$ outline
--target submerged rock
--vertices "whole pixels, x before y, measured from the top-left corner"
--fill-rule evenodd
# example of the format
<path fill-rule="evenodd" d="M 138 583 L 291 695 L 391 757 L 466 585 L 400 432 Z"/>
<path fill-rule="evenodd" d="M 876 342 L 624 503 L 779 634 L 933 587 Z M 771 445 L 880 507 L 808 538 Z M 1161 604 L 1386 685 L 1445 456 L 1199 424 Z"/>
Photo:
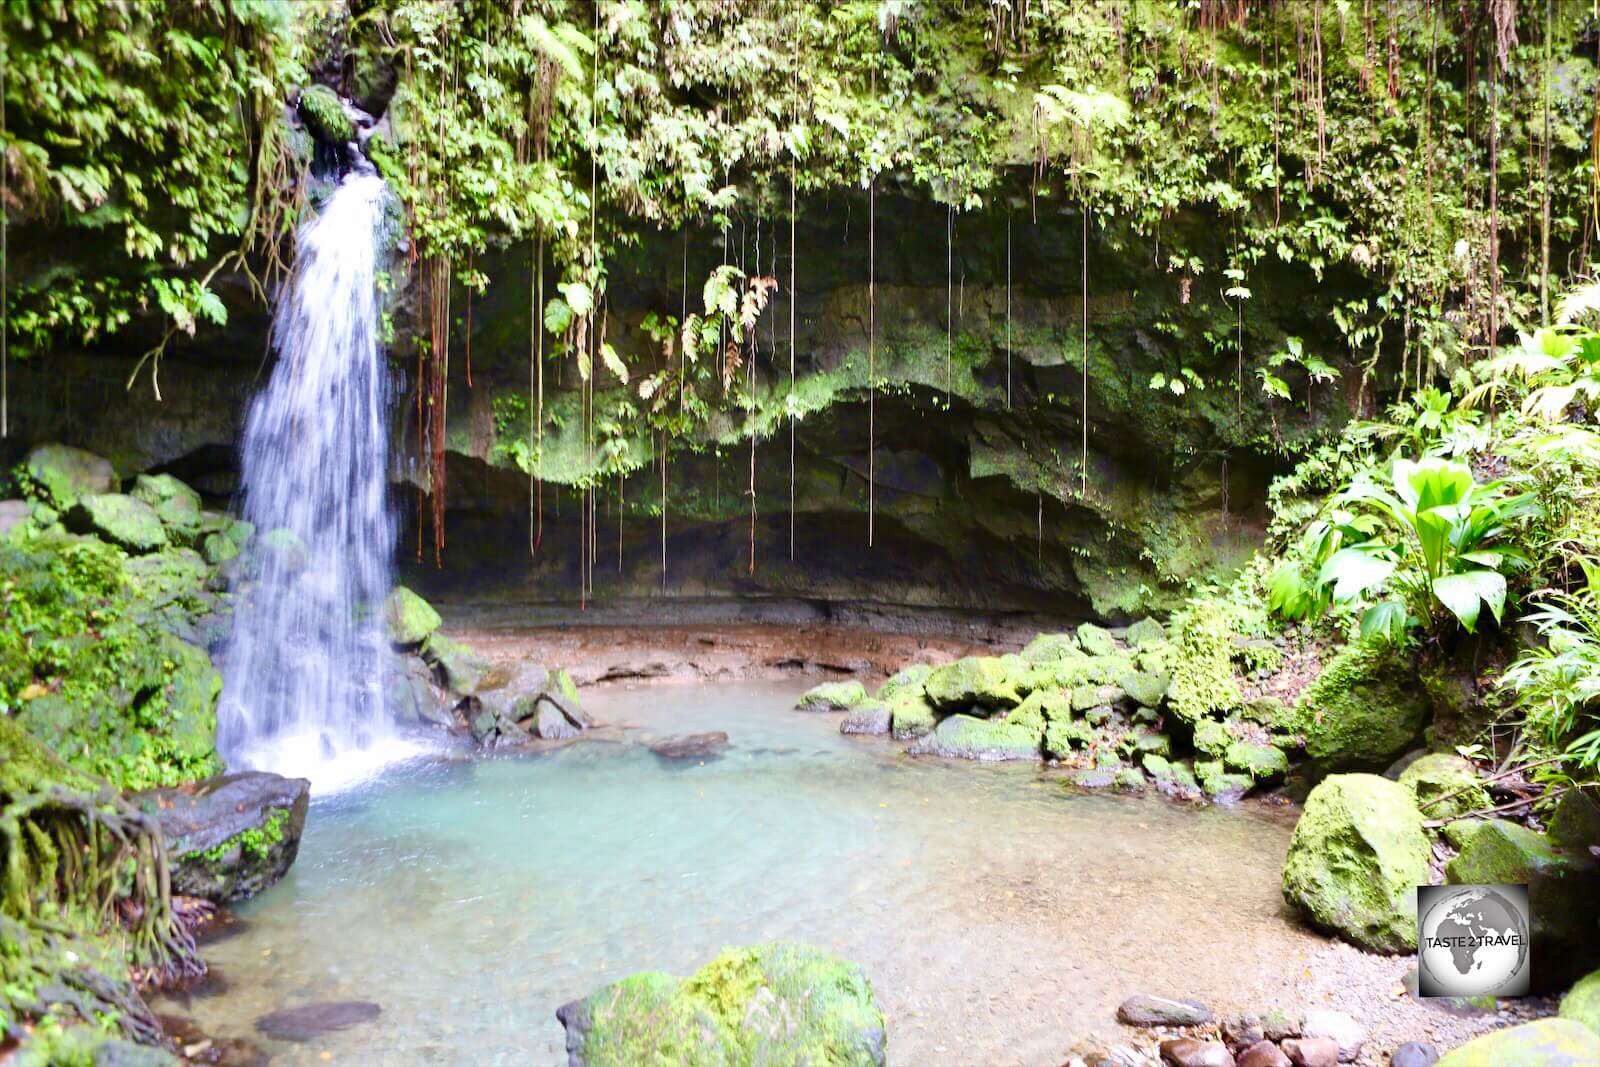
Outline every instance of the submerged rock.
<path fill-rule="evenodd" d="M 847 709 L 868 699 L 864 685 L 858 681 L 851 680 L 838 682 L 823 683 L 813 687 L 802 694 L 795 705 L 797 709 L 809 711 L 834 711 Z"/>
<path fill-rule="evenodd" d="M 648 743 L 647 747 L 656 757 L 669 762 L 694 761 L 705 761 L 719 758 L 730 747 L 727 732 L 713 731 L 660 739 Z"/>
<path fill-rule="evenodd" d="M 636 974 L 561 1007 L 556 1016 L 565 1029 L 569 1067 L 632 1067 L 648 1063 L 672 1064 L 676 1067 L 723 1067 L 728 1064 L 825 1065 L 832 1067 L 883 1067 L 887 1051 L 886 1023 L 861 968 L 811 947 L 781 942 L 727 950 L 686 980 L 656 971 Z"/>
<path fill-rule="evenodd" d="M 1544 1018 L 1536 1021 L 1484 1034 L 1445 1054 L 1438 1062 L 1438 1067 L 1593 1067 L 1600 1062 L 1600 1035 L 1572 1019 Z"/>
<path fill-rule="evenodd" d="M 75 532 L 92 534 L 133 554 L 152 552 L 169 545 L 167 533 L 155 511 L 148 504 L 131 496 L 115 493 L 82 495 L 65 516 L 67 527 Z"/>
<path fill-rule="evenodd" d="M 329 1033 L 371 1022 L 381 1015 L 381 1007 L 375 1003 L 353 1000 L 316 1003 L 283 1010 L 259 1017 L 255 1022 L 255 1030 L 267 1036 L 281 1041 L 304 1042 Z"/>
<path fill-rule="evenodd" d="M 1125 1000 L 1117 1009 L 1117 1019 L 1124 1024 L 1137 1027 L 1186 1026 L 1206 1025 L 1213 1021 L 1213 1013 L 1203 1004 L 1194 1000 L 1169 998 L 1145 994 L 1137 994 Z"/>
<path fill-rule="evenodd" d="M 1294 831 L 1282 875 L 1283 892 L 1288 901 L 1303 910 L 1316 925 L 1373 951 L 1395 953 L 1416 948 L 1416 886 L 1428 883 L 1431 846 L 1410 790 L 1375 774 L 1332 775 L 1312 791 Z"/>
<path fill-rule="evenodd" d="M 192 786 L 153 790 L 136 796 L 139 806 L 157 817 L 173 863 L 172 891 L 222 904 L 255 895 L 279 880 L 295 860 L 305 819 L 309 795 L 309 781 L 253 771 L 221 776 Z"/>

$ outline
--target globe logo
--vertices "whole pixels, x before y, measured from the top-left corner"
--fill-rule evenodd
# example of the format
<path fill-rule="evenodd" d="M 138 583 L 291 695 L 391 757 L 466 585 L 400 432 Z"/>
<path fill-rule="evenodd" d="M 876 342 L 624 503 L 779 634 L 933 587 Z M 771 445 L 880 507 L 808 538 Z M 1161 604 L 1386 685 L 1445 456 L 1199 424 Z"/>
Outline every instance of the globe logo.
<path fill-rule="evenodd" d="M 1530 927 L 1526 885 L 1450 885 L 1418 887 L 1418 992 L 1423 996 L 1519 996 L 1528 993 L 1530 978 Z"/>

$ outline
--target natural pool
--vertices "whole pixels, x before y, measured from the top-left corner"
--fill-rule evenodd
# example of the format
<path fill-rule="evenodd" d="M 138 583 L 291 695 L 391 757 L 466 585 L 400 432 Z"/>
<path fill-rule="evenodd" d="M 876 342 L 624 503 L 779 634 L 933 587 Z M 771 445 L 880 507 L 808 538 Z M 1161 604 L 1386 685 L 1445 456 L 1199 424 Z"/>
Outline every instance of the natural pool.
<path fill-rule="evenodd" d="M 564 1064 L 557 1005 L 642 968 L 690 972 L 725 946 L 778 938 L 807 941 L 863 964 L 889 1020 L 890 1062 L 898 1064 L 1056 1064 L 1078 1036 L 1115 1031 L 1115 1005 L 1137 990 L 1201 997 L 1220 1010 L 1285 1000 L 1321 940 L 1295 927 L 1279 897 L 1279 869 L 1293 822 L 1287 812 L 1182 808 L 1161 799 L 1069 795 L 1034 766 L 955 764 L 907 757 L 885 740 L 840 736 L 836 716 L 790 710 L 804 682 L 614 688 L 585 694 L 597 718 L 633 728 L 543 755 L 401 765 L 372 783 L 314 802 L 297 863 L 282 883 L 241 908 L 244 930 L 206 949 L 228 991 L 183 1005 L 212 1034 L 255 1037 L 278 1063 Z M 309 1002 L 352 999 L 381 1004 L 378 1020 L 298 1045 L 252 1033 L 258 1015 Z M 726 730 L 733 747 L 706 764 L 665 764 L 640 742 L 704 730 Z"/>

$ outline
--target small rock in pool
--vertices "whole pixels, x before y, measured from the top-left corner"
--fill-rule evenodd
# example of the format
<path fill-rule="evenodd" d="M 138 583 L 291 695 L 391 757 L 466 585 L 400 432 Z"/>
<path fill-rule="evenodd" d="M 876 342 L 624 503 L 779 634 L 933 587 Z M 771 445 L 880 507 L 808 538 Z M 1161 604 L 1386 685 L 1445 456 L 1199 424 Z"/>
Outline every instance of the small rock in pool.
<path fill-rule="evenodd" d="M 890 733 L 892 720 L 892 710 L 888 704 L 875 700 L 868 700 L 852 708 L 840 723 L 840 733 L 847 734 L 882 735 Z"/>
<path fill-rule="evenodd" d="M 340 1001 L 309 1004 L 272 1013 L 258 1018 L 254 1027 L 261 1033 L 279 1040 L 298 1042 L 308 1041 L 321 1035 L 369 1022 L 377 1018 L 382 1013 L 378 1004 L 362 1001 Z"/>
<path fill-rule="evenodd" d="M 1160 1048 L 1162 1061 L 1172 1067 L 1235 1067 L 1235 1061 L 1224 1045 L 1217 1042 L 1184 1037 L 1161 1041 Z"/>
<path fill-rule="evenodd" d="M 1138 994 L 1127 999 L 1118 1007 L 1117 1018 L 1124 1024 L 1138 1027 L 1203 1025 L 1213 1021 L 1212 1013 L 1202 1004 L 1196 1001 L 1175 999 L 1143 994 Z"/>
<path fill-rule="evenodd" d="M 1263 1039 L 1240 1052 L 1237 1059 L 1237 1067 L 1291 1067 L 1291 1062 L 1287 1055 L 1274 1043 Z"/>
<path fill-rule="evenodd" d="M 648 743 L 649 750 L 660 759 L 668 761 L 702 760 L 719 758 L 729 747 L 727 732 L 714 731 L 661 739 Z"/>
<path fill-rule="evenodd" d="M 1393 1053 L 1390 1060 L 1391 1067 L 1432 1067 L 1439 1059 L 1439 1053 L 1433 1045 L 1423 1042 L 1408 1042 L 1398 1047 Z"/>

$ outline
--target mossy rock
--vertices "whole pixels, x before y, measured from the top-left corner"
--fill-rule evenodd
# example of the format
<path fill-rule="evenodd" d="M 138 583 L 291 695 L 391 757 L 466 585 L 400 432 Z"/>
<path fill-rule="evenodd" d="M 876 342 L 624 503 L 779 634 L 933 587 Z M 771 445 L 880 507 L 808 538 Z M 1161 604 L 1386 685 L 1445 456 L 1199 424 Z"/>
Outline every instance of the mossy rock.
<path fill-rule="evenodd" d="M 257 540 L 256 547 L 263 564 L 277 569 L 280 573 L 292 575 L 303 571 L 310 565 L 310 551 L 300 537 L 290 529 L 279 527 L 267 531 Z"/>
<path fill-rule="evenodd" d="M 1170 683 L 1170 677 L 1165 673 L 1150 671 L 1129 671 L 1118 680 L 1118 684 L 1132 700 L 1145 707 L 1158 708 L 1165 699 Z"/>
<path fill-rule="evenodd" d="M 461 696 L 474 695 L 493 666 L 488 660 L 465 644 L 449 638 L 436 630 L 423 641 L 420 651 L 421 656 L 435 671 L 441 683 L 448 690 Z"/>
<path fill-rule="evenodd" d="M 924 696 L 936 710 L 954 712 L 979 707 L 992 710 L 1013 707 L 1022 702 L 1008 665 L 997 657 L 965 657 L 952 663 L 935 668 L 924 682 Z"/>
<path fill-rule="evenodd" d="M 573 707 L 577 706 L 579 702 L 579 691 L 577 685 L 568 671 L 562 668 L 555 668 L 549 671 L 546 687 L 547 692 L 552 693 Z"/>
<path fill-rule="evenodd" d="M 1266 782 L 1283 778 L 1289 770 L 1289 761 L 1286 753 L 1276 746 L 1240 741 L 1235 741 L 1227 746 L 1222 760 L 1228 769 L 1247 775 L 1257 782 Z"/>
<path fill-rule="evenodd" d="M 177 548 L 128 559 L 123 567 L 131 593 L 145 601 L 162 601 L 192 593 L 201 593 L 213 570 L 197 552 L 187 548 Z"/>
<path fill-rule="evenodd" d="M 1374 952 L 1397 953 L 1416 949 L 1416 886 L 1429 882 L 1430 844 L 1412 793 L 1396 782 L 1371 774 L 1340 774 L 1327 778 L 1312 791 L 1293 834 L 1281 878 L 1286 899 L 1305 913 L 1315 925 Z"/>
<path fill-rule="evenodd" d="M 404 586 L 396 586 L 386 597 L 383 608 L 385 630 L 390 643 L 400 648 L 410 648 L 418 646 L 441 625 L 442 620 L 437 611 L 422 597 Z"/>
<path fill-rule="evenodd" d="M 343 103 L 335 92 L 326 86 L 316 85 L 304 89 L 300 95 L 298 112 L 307 129 L 318 140 L 338 147 L 356 139 L 355 124 L 345 111 Z"/>
<path fill-rule="evenodd" d="M 1600 1035 L 1573 1019 L 1545 1018 L 1481 1035 L 1449 1052 L 1437 1061 L 1436 1067 L 1594 1067 L 1600 1063 Z"/>
<path fill-rule="evenodd" d="M 167 547 L 170 542 L 166 530 L 154 509 L 144 502 L 123 493 L 83 494 L 65 515 L 68 528 L 80 533 L 91 534 L 134 554 L 151 552 Z"/>
<path fill-rule="evenodd" d="M 1043 731 L 1027 724 L 1015 724 L 1002 719 L 986 719 L 964 714 L 955 714 L 940 720 L 932 732 L 914 741 L 907 751 L 913 754 L 970 759 L 989 762 L 1040 758 Z"/>
<path fill-rule="evenodd" d="M 204 535 L 200 540 L 200 551 L 205 560 L 212 565 L 220 565 L 239 556 L 240 549 L 236 542 L 223 533 L 211 532 Z"/>
<path fill-rule="evenodd" d="M 1557 801 L 1548 823 L 1548 831 L 1551 840 L 1560 847 L 1579 850 L 1600 846 L 1600 787 L 1588 786 L 1581 788 L 1568 789 Z"/>
<path fill-rule="evenodd" d="M 933 669 L 929 664 L 912 664 L 902 669 L 883 682 L 875 695 L 878 700 L 891 703 L 901 696 L 909 694 L 921 697 L 926 679 Z"/>
<path fill-rule="evenodd" d="M 82 495 L 115 494 L 120 484 L 109 461 L 90 452 L 59 444 L 45 444 L 32 449 L 23 461 L 23 472 L 35 494 L 58 510 L 65 511 L 77 502 Z"/>
<path fill-rule="evenodd" d="M 1596 922 L 1596 901 L 1600 901 L 1600 862 L 1586 851 L 1560 849 L 1549 837 L 1507 819 L 1484 820 L 1466 833 L 1455 833 L 1462 851 L 1446 865 L 1446 880 L 1453 884 L 1526 884 L 1531 915 L 1533 982 L 1536 990 L 1554 990 L 1600 965 L 1600 928 Z"/>
<path fill-rule="evenodd" d="M 1414 746 L 1428 718 L 1430 705 L 1413 669 L 1393 651 L 1359 643 L 1346 646 L 1303 691 L 1294 719 L 1294 728 L 1305 737 L 1305 752 L 1321 771 L 1378 770 Z"/>
<path fill-rule="evenodd" d="M 1209 757 L 1220 759 L 1235 740 L 1224 724 L 1212 719 L 1202 719 L 1194 724 L 1193 743 L 1195 751 Z"/>
<path fill-rule="evenodd" d="M 870 698 L 850 708 L 840 723 L 841 734 L 862 735 L 885 735 L 891 733 L 893 712 L 890 705 L 882 701 Z"/>
<path fill-rule="evenodd" d="M 1125 639 L 1128 644 L 1137 649 L 1150 649 L 1166 643 L 1167 637 L 1164 627 L 1156 620 L 1146 617 L 1135 621 L 1126 630 Z"/>
<path fill-rule="evenodd" d="M 1121 703 L 1128 694 L 1119 685 L 1087 684 L 1073 688 L 1070 697 L 1073 711 L 1082 711 L 1101 706 L 1111 706 Z"/>
<path fill-rule="evenodd" d="M 1147 726 L 1141 726 L 1131 731 L 1123 737 L 1118 746 L 1120 752 L 1131 758 L 1139 758 L 1146 754 L 1153 754 L 1171 759 L 1173 752 L 1172 739 L 1167 735 Z"/>
<path fill-rule="evenodd" d="M 1559 1017 L 1581 1023 L 1600 1036 L 1600 969 L 1577 981 L 1560 1001 Z"/>
<path fill-rule="evenodd" d="M 831 711 L 846 710 L 867 700 L 867 691 L 861 682 L 851 680 L 819 684 L 806 691 L 796 702 L 796 709 L 808 711 Z"/>
<path fill-rule="evenodd" d="M 1076 638 L 1070 633 L 1041 633 L 1034 637 L 1022 650 L 1021 655 L 1031 663 L 1046 663 L 1082 657 L 1082 651 Z"/>
<path fill-rule="evenodd" d="M 1400 774 L 1398 781 L 1412 791 L 1422 812 L 1430 819 L 1454 819 L 1468 812 L 1485 810 L 1492 805 L 1489 795 L 1473 765 L 1461 756 L 1449 753 L 1428 753 L 1415 760 Z"/>
<path fill-rule="evenodd" d="M 130 495 L 146 503 L 154 509 L 172 540 L 185 544 L 191 543 L 200 532 L 202 521 L 201 497 L 197 491 L 170 474 L 151 475 L 142 473 L 136 479 Z"/>
<path fill-rule="evenodd" d="M 1049 722 L 1071 719 L 1070 701 L 1061 693 L 1041 690 L 1030 694 L 1023 702 L 1009 712 L 1002 721 L 1015 725 L 1043 731 Z"/>
<path fill-rule="evenodd" d="M 896 740 L 912 740 L 923 736 L 933 730 L 937 721 L 937 714 L 920 694 L 901 693 L 891 703 L 891 733 Z"/>
<path fill-rule="evenodd" d="M 1075 749 L 1083 748 L 1093 743 L 1099 735 L 1090 724 L 1080 719 L 1058 718 L 1050 720 L 1046 727 L 1043 739 L 1043 747 L 1046 754 L 1059 759 L 1064 759 Z"/>
<path fill-rule="evenodd" d="M 786 942 L 727 950 L 686 980 L 655 971 L 631 976 L 558 1009 L 571 1067 L 636 1067 L 643 1064 L 671 1064 L 686 1067 L 809 1064 L 818 1067 L 883 1067 L 887 1044 L 886 1024 L 865 974 L 857 966 L 810 947 Z"/>
<path fill-rule="evenodd" d="M 1078 627 L 1076 633 L 1077 643 L 1085 653 L 1091 656 L 1115 656 L 1120 650 L 1115 638 L 1108 630 L 1091 623 L 1084 623 Z"/>
<path fill-rule="evenodd" d="M 1254 786 L 1254 780 L 1249 774 L 1229 773 L 1221 760 L 1196 760 L 1194 766 L 1195 776 L 1204 794 L 1212 800 L 1227 803 L 1240 799 Z"/>

